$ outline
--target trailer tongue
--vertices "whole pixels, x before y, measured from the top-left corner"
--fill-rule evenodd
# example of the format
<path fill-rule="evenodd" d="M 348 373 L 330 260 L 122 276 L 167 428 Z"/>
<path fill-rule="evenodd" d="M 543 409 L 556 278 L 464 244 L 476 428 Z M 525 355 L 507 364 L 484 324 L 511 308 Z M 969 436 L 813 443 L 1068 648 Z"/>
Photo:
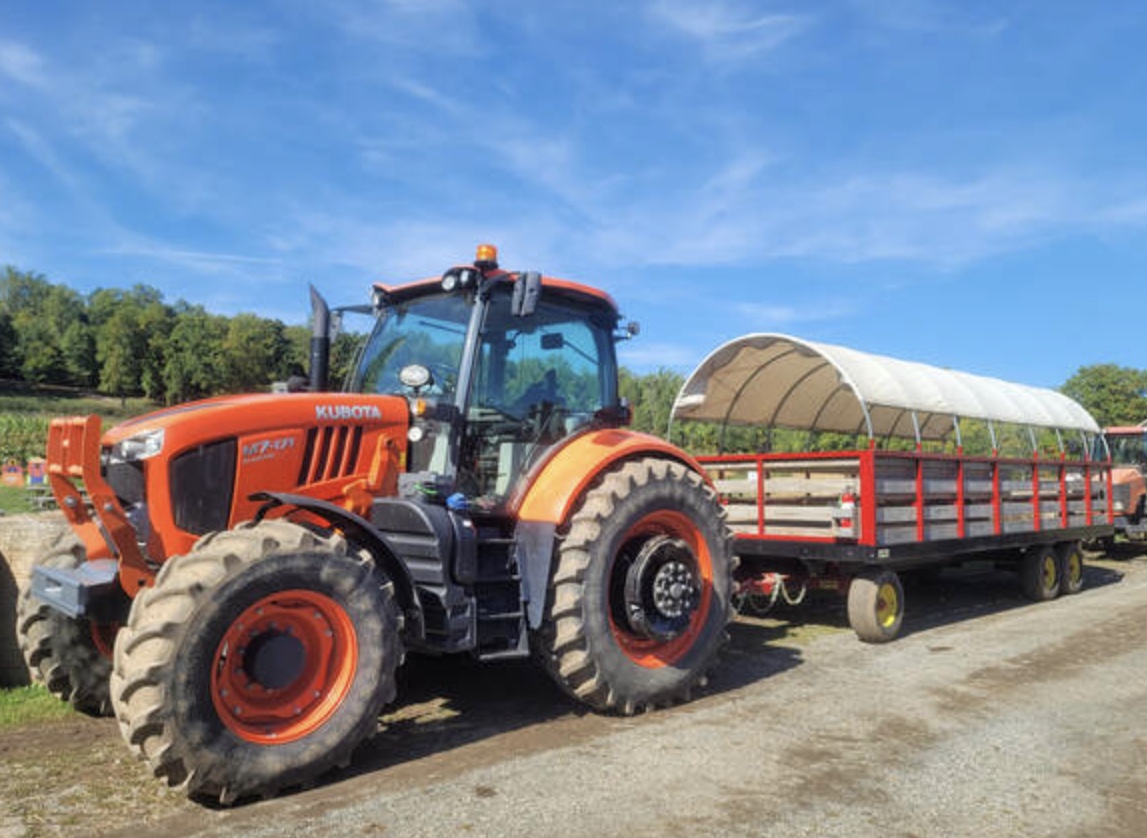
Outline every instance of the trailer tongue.
<path fill-rule="evenodd" d="M 905 603 L 899 571 L 948 565 L 971 558 L 990 559 L 1018 568 L 1025 593 L 1036 601 L 1078 591 L 1082 583 L 1082 542 L 1107 537 L 1113 532 L 1109 462 L 1091 458 L 1100 427 L 1081 406 L 1059 393 L 774 334 L 759 334 L 736 339 L 713 352 L 686 381 L 674 407 L 674 423 L 707 423 L 725 453 L 699 457 L 722 496 L 740 559 L 737 601 L 759 609 L 783 596 L 793 602 L 808 585 L 847 592 L 850 623 L 863 641 L 888 641 L 899 633 Z"/>

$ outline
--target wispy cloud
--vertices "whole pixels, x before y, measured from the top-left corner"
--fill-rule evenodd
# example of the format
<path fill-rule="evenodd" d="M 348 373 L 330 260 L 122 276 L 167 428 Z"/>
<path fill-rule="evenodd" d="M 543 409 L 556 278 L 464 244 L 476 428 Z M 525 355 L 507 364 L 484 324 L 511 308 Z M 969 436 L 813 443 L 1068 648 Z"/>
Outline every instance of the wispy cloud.
<path fill-rule="evenodd" d="M 44 61 L 37 52 L 22 44 L 13 42 L 0 42 L 0 76 L 4 76 L 15 82 L 40 90 L 46 89 L 50 84 Z"/>
<path fill-rule="evenodd" d="M 283 261 L 277 257 L 263 257 L 238 254 L 191 251 L 166 249 L 161 247 L 143 247 L 122 246 L 114 248 L 108 248 L 97 252 L 117 255 L 143 257 L 165 261 L 175 264 L 200 266 L 223 265 L 252 265 L 281 266 Z"/>
<path fill-rule="evenodd" d="M 794 14 L 761 14 L 759 8 L 750 3 L 736 2 L 697 3 L 686 0 L 659 0 L 649 7 L 650 16 L 656 21 L 695 42 L 710 61 L 721 63 L 733 63 L 770 53 L 802 33 L 811 23 L 810 16 Z"/>
<path fill-rule="evenodd" d="M 938 0 L 848 0 L 849 4 L 870 24 L 886 29 L 925 33 L 951 33 L 981 37 L 994 37 L 1005 31 L 1009 24 L 1007 18 L 1002 16 L 981 19 L 976 16 L 976 12 L 962 4 L 943 3 Z"/>
<path fill-rule="evenodd" d="M 403 52 L 413 52 L 439 55 L 445 60 L 454 60 L 477 53 L 483 49 L 475 19 L 476 8 L 464 0 L 336 0 L 318 7 L 323 22 L 332 24 L 348 38 L 383 43 Z"/>
<path fill-rule="evenodd" d="M 695 200 L 667 203 L 644 199 L 626 208 L 603 208 L 604 213 L 616 212 L 615 223 L 600 225 L 600 247 L 619 260 L 632 260 L 639 264 L 750 264 L 791 257 L 848 263 L 901 260 L 947 270 L 1052 238 L 1069 228 L 1097 228 L 1114 223 L 1144 224 L 1142 205 L 1130 200 L 1111 203 L 1112 184 L 1099 185 L 1062 172 L 1001 164 L 997 167 L 966 178 L 923 171 L 904 170 L 837 172 L 815 179 L 792 179 L 763 166 L 745 166 L 743 178 L 719 172 L 697 187 Z M 722 189 L 705 188 L 716 181 L 726 184 Z"/>
<path fill-rule="evenodd" d="M 775 305 L 743 303 L 735 308 L 756 331 L 782 330 L 795 324 L 832 321 L 856 316 L 858 309 L 849 305 L 834 304 L 799 307 L 795 305 Z"/>
<path fill-rule="evenodd" d="M 35 129 L 21 120 L 11 118 L 4 121 L 4 127 L 19 143 L 26 153 L 46 170 L 58 181 L 74 192 L 81 190 L 81 179 L 64 163 L 50 143 Z"/>

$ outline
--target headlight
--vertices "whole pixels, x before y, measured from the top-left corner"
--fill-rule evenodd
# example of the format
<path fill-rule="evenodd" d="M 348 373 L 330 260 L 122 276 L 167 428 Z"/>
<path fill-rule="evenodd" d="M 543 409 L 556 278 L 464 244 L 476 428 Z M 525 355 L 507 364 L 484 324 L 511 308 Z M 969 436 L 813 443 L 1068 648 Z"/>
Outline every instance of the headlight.
<path fill-rule="evenodd" d="M 108 463 L 127 463 L 147 459 L 155 456 L 162 452 L 164 441 L 164 429 L 140 433 L 124 439 L 112 445 L 108 454 Z"/>

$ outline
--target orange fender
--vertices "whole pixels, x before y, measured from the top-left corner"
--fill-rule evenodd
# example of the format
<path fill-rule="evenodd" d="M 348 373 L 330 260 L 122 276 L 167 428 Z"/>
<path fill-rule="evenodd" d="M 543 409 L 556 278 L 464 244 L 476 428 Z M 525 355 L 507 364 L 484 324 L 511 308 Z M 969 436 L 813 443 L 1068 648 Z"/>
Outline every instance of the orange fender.
<path fill-rule="evenodd" d="M 689 455 L 661 439 L 647 434 L 621 429 L 595 431 L 576 437 L 558 451 L 543 467 L 526 491 L 517 508 L 519 521 L 549 523 L 559 526 L 567 520 L 575 504 L 595 477 L 616 462 L 648 455 L 655 455 L 681 462 L 707 479 L 704 469 Z"/>

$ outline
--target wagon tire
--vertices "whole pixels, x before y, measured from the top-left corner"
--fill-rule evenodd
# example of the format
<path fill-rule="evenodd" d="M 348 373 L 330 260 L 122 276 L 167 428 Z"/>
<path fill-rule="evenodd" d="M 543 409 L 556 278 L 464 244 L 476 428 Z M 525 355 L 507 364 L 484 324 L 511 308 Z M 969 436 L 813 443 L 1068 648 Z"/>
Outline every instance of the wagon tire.
<path fill-rule="evenodd" d="M 83 713 L 97 717 L 113 715 L 108 681 L 112 670 L 111 645 L 116 627 L 96 624 L 85 618 L 71 618 L 33 597 L 30 586 L 21 593 L 17 603 L 16 625 L 19 645 L 32 680 L 44 686 L 51 693 Z M 35 563 L 45 567 L 67 570 L 79 568 L 86 560 L 86 552 L 79 538 L 69 531 L 59 538 Z"/>
<path fill-rule="evenodd" d="M 1054 548 L 1050 545 L 1040 545 L 1025 552 L 1021 559 L 1019 572 L 1021 588 L 1025 597 L 1034 602 L 1048 601 L 1057 597 L 1061 589 L 1061 564 Z"/>
<path fill-rule="evenodd" d="M 713 489 L 694 471 L 676 462 L 646 457 L 609 469 L 586 491 L 557 547 L 542 627 L 534 636 L 535 651 L 550 675 L 566 693 L 595 710 L 626 715 L 689 698 L 691 690 L 705 678 L 727 636 L 726 627 L 731 618 L 732 582 L 736 561 L 724 511 Z"/>
<path fill-rule="evenodd" d="M 1057 560 L 1059 565 L 1060 591 L 1061 595 L 1073 595 L 1082 590 L 1084 583 L 1084 556 L 1082 545 L 1077 541 L 1060 543 L 1056 548 Z"/>
<path fill-rule="evenodd" d="M 395 672 L 402 658 L 398 614 L 391 585 L 374 565 L 350 550 L 342 537 L 324 535 L 284 521 L 268 521 L 206 536 L 188 554 L 169 559 L 153 586 L 136 597 L 128 622 L 117 638 L 111 695 L 122 735 L 130 748 L 149 764 L 154 775 L 194 797 L 216 799 L 224 805 L 252 796 L 270 796 L 282 789 L 306 785 L 331 768 L 348 764 L 354 747 L 377 730 L 379 713 L 395 696 Z"/>
<path fill-rule="evenodd" d="M 885 643 L 897 638 L 902 625 L 904 610 L 904 591 L 898 575 L 892 571 L 884 569 L 873 569 L 864 571 L 852 579 L 848 589 L 847 606 L 849 623 L 860 640 L 870 643 Z"/>

